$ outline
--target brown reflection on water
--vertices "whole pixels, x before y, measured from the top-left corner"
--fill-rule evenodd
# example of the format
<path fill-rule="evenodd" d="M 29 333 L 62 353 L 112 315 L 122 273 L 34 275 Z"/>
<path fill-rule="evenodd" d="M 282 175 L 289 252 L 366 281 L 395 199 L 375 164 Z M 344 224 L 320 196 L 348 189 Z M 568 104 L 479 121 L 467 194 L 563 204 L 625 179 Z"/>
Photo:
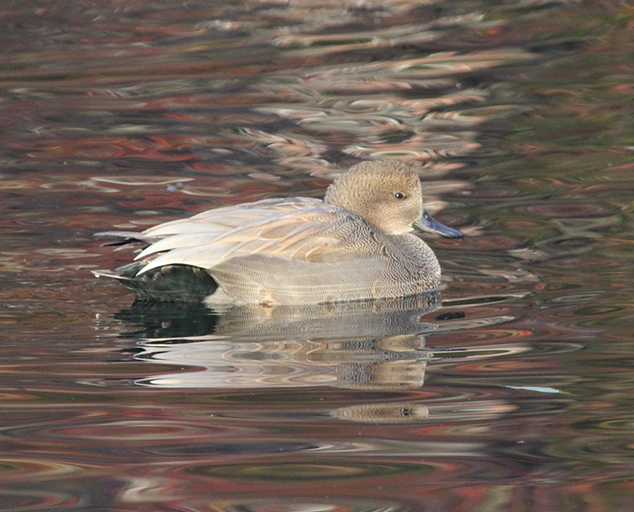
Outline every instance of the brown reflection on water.
<path fill-rule="evenodd" d="M 102 0 L 57 2 L 9 2 L 0 15 L 0 108 L 3 124 L 0 158 L 0 327 L 3 333 L 0 354 L 0 500 L 3 510 L 188 511 L 402 510 L 479 511 L 516 510 L 595 512 L 632 509 L 632 203 L 632 11 L 616 2 L 362 2 L 139 2 Z M 91 233 L 113 228 L 137 229 L 217 206 L 268 197 L 298 195 L 320 197 L 334 177 L 359 159 L 395 156 L 415 164 L 424 182 L 426 206 L 469 234 L 463 242 L 430 240 L 443 266 L 446 289 L 440 310 L 401 304 L 390 311 L 331 311 L 286 315 L 273 311 L 137 311 L 123 290 L 92 280 L 89 270 L 120 265 L 130 256 L 99 248 Z"/>

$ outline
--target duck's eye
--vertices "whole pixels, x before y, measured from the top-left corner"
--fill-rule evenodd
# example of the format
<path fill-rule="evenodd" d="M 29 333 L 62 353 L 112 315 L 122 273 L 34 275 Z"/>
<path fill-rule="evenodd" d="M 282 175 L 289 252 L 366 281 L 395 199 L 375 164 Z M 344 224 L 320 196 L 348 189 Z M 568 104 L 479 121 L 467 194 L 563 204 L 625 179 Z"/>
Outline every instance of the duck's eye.
<path fill-rule="evenodd" d="M 402 193 L 398 192 L 394 194 L 394 197 L 400 200 L 404 199 L 407 197 Z"/>

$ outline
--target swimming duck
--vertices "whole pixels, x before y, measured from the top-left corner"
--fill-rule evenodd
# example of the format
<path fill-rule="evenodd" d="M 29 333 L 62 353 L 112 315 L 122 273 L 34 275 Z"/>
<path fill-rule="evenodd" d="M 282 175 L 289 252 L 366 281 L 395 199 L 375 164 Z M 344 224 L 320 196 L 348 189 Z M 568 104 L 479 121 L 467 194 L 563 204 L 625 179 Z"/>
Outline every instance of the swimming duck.
<path fill-rule="evenodd" d="M 94 275 L 117 279 L 144 300 L 204 300 L 208 302 L 258 304 L 311 304 L 407 296 L 432 291 L 439 287 L 441 271 L 437 258 L 429 246 L 411 232 L 416 228 L 451 238 L 461 238 L 462 233 L 438 223 L 423 208 L 421 183 L 417 174 L 405 163 L 394 160 L 360 162 L 342 175 L 327 189 L 324 200 L 307 198 L 266 199 L 250 203 L 213 209 L 185 219 L 164 223 L 141 232 L 111 231 L 96 235 L 120 237 L 124 240 L 104 245 L 123 245 L 139 241 L 148 245 L 136 257 L 135 262 L 112 271 L 96 271 Z"/>

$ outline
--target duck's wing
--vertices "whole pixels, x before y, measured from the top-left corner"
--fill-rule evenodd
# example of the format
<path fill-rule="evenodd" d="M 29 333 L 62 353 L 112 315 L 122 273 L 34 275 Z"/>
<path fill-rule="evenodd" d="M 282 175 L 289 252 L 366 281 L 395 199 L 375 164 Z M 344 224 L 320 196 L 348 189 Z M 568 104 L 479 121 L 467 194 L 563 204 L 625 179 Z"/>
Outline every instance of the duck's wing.
<path fill-rule="evenodd" d="M 382 252 L 383 246 L 377 239 L 374 230 L 358 216 L 337 207 L 313 203 L 310 207 L 298 208 L 283 212 L 277 212 L 245 223 L 226 232 L 215 231 L 216 222 L 209 225 L 210 230 L 189 231 L 185 230 L 156 242 L 138 255 L 136 259 L 144 259 L 161 252 L 138 273 L 141 274 L 158 267 L 179 264 L 211 269 L 217 265 L 237 258 L 268 257 L 282 260 L 321 263 L 331 263 L 366 257 Z"/>
<path fill-rule="evenodd" d="M 167 222 L 145 230 L 142 234 L 158 238 L 187 233 L 206 231 L 215 232 L 227 232 L 266 216 L 291 212 L 323 204 L 321 200 L 310 198 L 294 197 L 282 199 L 277 198 L 260 200 L 252 203 L 248 203 L 214 209 L 206 211 L 188 218 Z"/>
<path fill-rule="evenodd" d="M 125 245 L 130 243 L 139 242 L 147 244 L 153 244 L 163 239 L 177 235 L 184 235 L 194 233 L 205 233 L 219 235 L 230 231 L 240 226 L 269 215 L 289 212 L 322 204 L 321 200 L 310 198 L 294 197 L 292 198 L 275 198 L 209 210 L 187 218 L 171 221 L 154 226 L 141 232 L 127 231 L 110 231 L 95 233 L 97 237 L 115 237 L 123 240 L 108 243 L 103 245 Z"/>

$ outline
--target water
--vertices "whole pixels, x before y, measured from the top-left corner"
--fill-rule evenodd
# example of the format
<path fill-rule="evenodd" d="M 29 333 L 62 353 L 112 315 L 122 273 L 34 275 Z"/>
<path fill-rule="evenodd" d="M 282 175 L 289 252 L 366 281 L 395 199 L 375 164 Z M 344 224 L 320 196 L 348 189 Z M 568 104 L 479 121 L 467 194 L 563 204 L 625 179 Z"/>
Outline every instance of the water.
<path fill-rule="evenodd" d="M 1 222 L 0 511 L 76 510 L 109 511 L 317 511 L 432 510 L 630 511 L 634 505 L 631 258 L 632 230 L 632 9 L 620 2 L 355 2 L 146 2 L 77 0 L 71 3 L 7 2 L 0 14 L 2 141 L 0 156 Z M 446 287 L 441 296 L 370 304 L 212 310 L 199 307 L 138 306 L 122 288 L 92 277 L 90 270 L 128 263 L 132 254 L 99 247 L 91 233 L 111 229 L 137 229 L 214 207 L 267 197 L 301 195 L 319 198 L 336 174 L 363 158 L 397 157 L 419 166 L 428 209 L 445 223 L 466 232 L 464 241 L 429 240 L 442 263 Z"/>

